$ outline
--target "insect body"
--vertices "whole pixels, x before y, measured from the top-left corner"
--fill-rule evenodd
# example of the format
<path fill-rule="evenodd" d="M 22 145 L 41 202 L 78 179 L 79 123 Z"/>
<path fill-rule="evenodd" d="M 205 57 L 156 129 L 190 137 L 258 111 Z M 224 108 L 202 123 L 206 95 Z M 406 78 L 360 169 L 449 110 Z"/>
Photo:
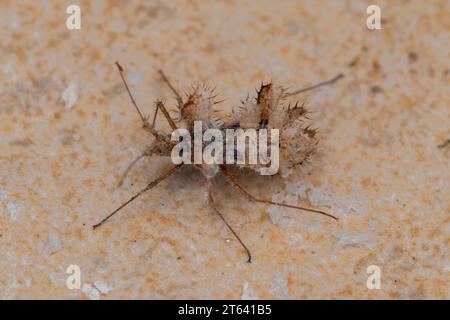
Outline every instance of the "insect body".
<path fill-rule="evenodd" d="M 341 74 L 330 80 L 307 88 L 292 92 L 288 92 L 284 88 L 271 83 L 261 86 L 255 99 L 247 98 L 234 108 L 231 116 L 221 117 L 214 110 L 213 106 L 222 101 L 216 101 L 214 91 L 204 86 L 195 86 L 184 101 L 181 96 L 161 70 L 159 72 L 163 80 L 169 87 L 175 96 L 178 105 L 179 121 L 175 122 L 169 114 L 162 101 L 156 101 L 156 107 L 151 124 L 142 114 L 128 86 L 123 74 L 123 68 L 116 62 L 122 80 L 130 98 L 143 123 L 143 128 L 155 137 L 146 151 L 134 160 L 124 173 L 120 182 L 139 159 L 153 155 L 170 156 L 176 144 L 169 135 L 160 133 L 154 128 L 158 111 L 162 112 L 172 130 L 176 130 L 182 126 L 192 133 L 196 122 L 200 121 L 205 129 L 216 129 L 224 132 L 228 129 L 252 129 L 259 131 L 266 129 L 278 129 L 280 133 L 280 164 L 282 168 L 296 167 L 306 161 L 314 151 L 317 143 L 316 131 L 304 125 L 307 113 L 303 105 L 296 104 L 292 105 L 286 104 L 286 98 L 324 85 L 333 83 L 344 76 Z M 211 207 L 218 215 L 245 250 L 251 263 L 251 252 L 226 220 L 215 204 L 210 179 L 221 172 L 230 186 L 239 193 L 250 201 L 291 208 L 317 213 L 336 220 L 336 217 L 324 211 L 256 198 L 244 189 L 228 169 L 229 165 L 220 163 L 208 164 L 194 164 L 203 174 L 207 180 L 208 202 Z M 181 168 L 185 164 L 176 164 L 171 167 L 93 227 L 95 229 L 104 223 L 124 207 L 147 191 L 151 189 Z M 241 167 L 247 167 L 259 173 L 266 165 L 261 163 L 251 164 L 237 164 Z M 233 151 L 236 157 L 242 156 L 237 149 Z M 267 144 L 266 148 L 270 150 L 271 146 Z"/>

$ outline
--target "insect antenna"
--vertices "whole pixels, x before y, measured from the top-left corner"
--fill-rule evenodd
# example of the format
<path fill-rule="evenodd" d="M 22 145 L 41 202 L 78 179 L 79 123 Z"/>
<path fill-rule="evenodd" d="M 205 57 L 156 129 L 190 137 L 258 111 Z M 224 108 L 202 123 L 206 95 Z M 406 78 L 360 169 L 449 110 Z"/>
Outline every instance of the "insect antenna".
<path fill-rule="evenodd" d="M 151 190 L 153 188 L 171 175 L 183 165 L 181 164 L 179 165 L 173 166 L 147 185 L 147 186 L 133 196 L 131 198 L 116 209 L 102 220 L 100 222 L 93 226 L 93 230 L 97 228 L 103 224 L 123 208 L 147 191 Z"/>
<path fill-rule="evenodd" d="M 310 86 L 293 92 L 287 93 L 283 96 L 284 98 L 292 96 L 311 90 L 327 85 L 332 84 L 340 79 L 345 76 L 341 73 L 329 80 Z"/>
<path fill-rule="evenodd" d="M 338 218 L 330 214 L 320 210 L 298 206 L 291 205 L 283 203 L 260 199 L 257 198 L 252 195 L 241 186 L 235 177 L 230 174 L 226 166 L 222 165 L 221 164 L 220 168 L 230 186 L 231 186 L 242 195 L 251 201 L 269 204 L 284 207 L 292 208 L 305 211 L 316 213 L 326 216 L 335 220 L 338 220 Z"/>
<path fill-rule="evenodd" d="M 125 86 L 131 101 L 139 115 L 143 123 L 146 124 L 147 121 L 140 110 L 131 92 L 123 74 L 124 69 L 123 68 L 118 62 L 115 62 L 116 65 L 118 69 L 122 80 Z"/>
<path fill-rule="evenodd" d="M 252 258 L 250 251 L 238 235 L 229 224 L 226 220 L 225 218 L 215 205 L 214 199 L 213 197 L 210 183 L 208 181 L 208 197 L 209 203 L 213 210 L 217 213 L 221 220 L 222 220 L 229 230 L 238 241 L 244 249 L 246 251 L 248 258 L 247 262 L 250 263 Z"/>
<path fill-rule="evenodd" d="M 163 71 L 163 70 L 159 69 L 158 72 L 161 76 L 163 80 L 169 87 L 174 94 L 175 94 L 177 102 L 180 108 L 182 107 L 183 103 L 181 95 L 180 95 L 171 83 Z"/>
<path fill-rule="evenodd" d="M 120 75 L 121 78 L 127 91 L 131 101 L 139 115 L 143 123 L 143 127 L 149 131 L 155 138 L 159 137 L 158 133 L 154 130 L 154 125 L 155 123 L 157 110 L 155 111 L 153 124 L 150 126 L 147 120 L 143 115 L 134 98 L 123 74 L 124 70 L 122 66 L 117 62 L 115 62 L 116 65 L 119 71 Z"/>

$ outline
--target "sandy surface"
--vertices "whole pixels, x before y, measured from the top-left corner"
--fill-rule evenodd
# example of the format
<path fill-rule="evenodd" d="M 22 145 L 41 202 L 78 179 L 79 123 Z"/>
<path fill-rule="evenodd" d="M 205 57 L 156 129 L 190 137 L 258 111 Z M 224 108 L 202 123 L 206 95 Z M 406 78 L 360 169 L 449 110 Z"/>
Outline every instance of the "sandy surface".
<path fill-rule="evenodd" d="M 0 1 L 0 298 L 60 298 L 79 299 L 148 298 L 250 298 L 299 299 L 322 298 L 392 298 L 412 299 L 449 298 L 450 171 L 448 147 L 438 148 L 450 135 L 450 37 L 450 1 L 380 1 L 384 29 L 369 31 L 365 24 L 367 4 L 355 1 L 81 1 L 82 30 L 66 29 L 66 1 Z M 248 171 L 236 173 L 246 188 L 259 196 L 322 208 L 339 216 L 338 222 L 301 212 L 249 203 L 224 183 L 220 176 L 213 181 L 221 210 L 253 252 L 253 264 L 246 263 L 245 253 L 215 214 L 206 206 L 206 187 L 201 174 L 187 167 L 135 202 L 102 228 L 93 231 L 91 226 L 133 194 L 170 163 L 165 159 L 146 159 L 133 170 L 121 188 L 116 188 L 121 172 L 152 140 L 140 127 L 139 120 L 128 99 L 113 64 L 117 59 L 124 65 L 138 101 L 147 114 L 152 114 L 154 99 L 161 97 L 172 107 L 176 102 L 155 71 L 162 67 L 180 90 L 200 81 L 216 86 L 228 107 L 254 90 L 260 82 L 272 79 L 296 89 L 344 73 L 346 77 L 335 85 L 301 96 L 313 112 L 314 124 L 321 132 L 320 152 L 309 165 L 294 171 L 286 178 L 256 176 Z M 81 290 L 69 290 L 66 285 L 68 265 L 79 265 L 81 272 Z M 381 270 L 381 290 L 368 290 L 366 268 L 376 264 Z M 161 130 L 168 129 L 160 117 L 158 125 Z"/>

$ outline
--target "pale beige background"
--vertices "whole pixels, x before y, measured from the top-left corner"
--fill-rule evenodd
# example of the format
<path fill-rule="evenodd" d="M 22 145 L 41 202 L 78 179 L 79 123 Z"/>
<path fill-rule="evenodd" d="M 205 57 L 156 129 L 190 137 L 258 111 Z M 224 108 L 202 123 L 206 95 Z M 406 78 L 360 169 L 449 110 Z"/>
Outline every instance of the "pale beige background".
<path fill-rule="evenodd" d="M 82 29 L 74 32 L 65 29 L 66 8 L 73 1 L 0 1 L 0 298 L 93 298 L 271 298 L 278 299 L 349 298 L 427 299 L 449 297 L 449 243 L 450 183 L 449 150 L 436 147 L 450 137 L 449 115 L 450 55 L 450 1 L 375 1 L 382 9 L 383 30 L 368 31 L 365 24 L 367 1 L 350 1 L 81 1 Z M 155 72 L 163 67 L 180 90 L 200 81 L 217 86 L 228 107 L 256 88 L 262 80 L 274 80 L 294 88 L 325 80 L 342 71 L 346 77 L 336 84 L 304 96 L 321 133 L 320 152 L 310 165 L 295 171 L 287 179 L 258 177 L 248 172 L 238 173 L 243 184 L 257 195 L 320 207 L 341 217 L 337 223 L 310 214 L 248 203 L 218 178 L 214 181 L 223 213 L 252 250 L 254 262 L 247 265 L 243 251 L 218 218 L 206 207 L 206 190 L 200 173 L 185 169 L 131 205 L 107 225 L 93 233 L 91 226 L 144 185 L 168 163 L 157 159 L 144 161 L 132 172 L 121 189 L 114 188 L 125 166 L 150 142 L 126 96 L 113 64 L 117 59 L 125 66 L 136 97 L 149 115 L 155 99 L 162 96 L 169 105 L 176 103 Z M 81 266 L 83 290 L 67 290 L 65 269 L 72 264 Z M 382 290 L 366 289 L 366 267 L 375 264 L 382 270 Z M 72 107 L 61 97 L 66 88 L 74 94 Z"/>

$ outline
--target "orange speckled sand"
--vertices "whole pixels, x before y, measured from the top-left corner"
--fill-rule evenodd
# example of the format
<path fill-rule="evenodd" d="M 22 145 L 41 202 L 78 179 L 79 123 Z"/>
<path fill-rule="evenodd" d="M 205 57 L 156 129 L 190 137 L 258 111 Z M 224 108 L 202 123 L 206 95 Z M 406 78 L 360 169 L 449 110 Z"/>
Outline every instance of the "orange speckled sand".
<path fill-rule="evenodd" d="M 82 30 L 71 31 L 66 28 L 66 1 L 6 1 L 0 2 L 0 298 L 137 299 L 183 298 L 338 299 L 449 299 L 450 170 L 449 163 L 450 147 L 437 148 L 450 137 L 450 36 L 450 1 L 376 1 L 381 7 L 383 30 L 368 31 L 365 25 L 367 1 L 81 1 Z M 187 167 L 135 202 L 94 233 L 91 227 L 142 187 L 170 163 L 163 159 L 148 159 L 137 165 L 120 189 L 115 187 L 125 167 L 152 141 L 144 131 L 126 95 L 113 62 L 117 60 L 126 68 L 131 87 L 145 114 L 152 114 L 155 99 L 162 97 L 169 106 L 176 106 L 174 97 L 155 72 L 162 67 L 181 91 L 198 81 L 217 86 L 226 110 L 263 82 L 271 79 L 297 89 L 344 73 L 346 77 L 335 84 L 299 97 L 307 102 L 321 137 L 319 153 L 310 164 L 279 177 L 261 177 L 248 171 L 236 172 L 243 185 L 256 195 L 297 204 L 314 206 L 340 216 L 338 222 L 311 214 L 246 202 L 219 178 L 214 179 L 216 194 L 221 210 L 252 251 L 253 263 L 247 265 L 245 253 L 217 216 L 207 207 L 206 185 L 200 173 Z M 83 282 L 80 290 L 69 290 L 66 285 L 68 265 L 79 265 Z M 366 268 L 376 264 L 381 270 L 381 290 L 368 290 Z M 159 117 L 158 128 L 166 131 L 168 127 Z"/>

